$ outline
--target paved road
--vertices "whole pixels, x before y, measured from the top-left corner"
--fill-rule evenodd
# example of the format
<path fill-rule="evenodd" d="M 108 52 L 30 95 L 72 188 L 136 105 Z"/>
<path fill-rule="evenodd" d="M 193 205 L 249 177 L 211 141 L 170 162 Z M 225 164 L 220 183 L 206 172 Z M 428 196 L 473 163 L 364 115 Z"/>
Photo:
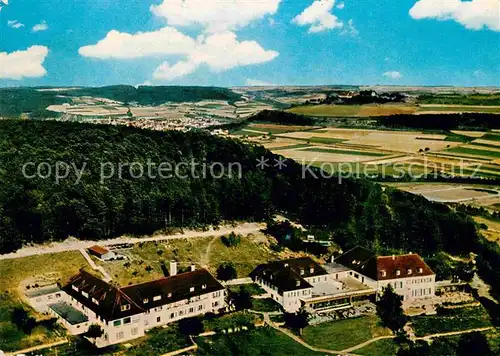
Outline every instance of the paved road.
<path fill-rule="evenodd" d="M 129 243 L 134 244 L 142 242 L 160 241 L 189 238 L 198 238 L 214 236 L 222 236 L 234 232 L 241 235 L 246 235 L 259 232 L 266 225 L 259 223 L 243 223 L 236 226 L 221 226 L 218 230 L 210 229 L 206 231 L 187 230 L 182 233 L 178 233 L 173 235 L 157 235 L 150 237 L 139 238 L 127 237 L 121 237 L 112 239 L 96 241 L 80 240 L 73 238 L 68 239 L 64 241 L 41 245 L 30 246 L 24 247 L 17 251 L 12 253 L 0 255 L 0 260 L 7 259 L 12 259 L 44 254 L 57 253 L 69 251 L 77 251 L 82 249 L 86 249 L 96 244 L 103 246 L 108 246 L 118 244 Z"/>

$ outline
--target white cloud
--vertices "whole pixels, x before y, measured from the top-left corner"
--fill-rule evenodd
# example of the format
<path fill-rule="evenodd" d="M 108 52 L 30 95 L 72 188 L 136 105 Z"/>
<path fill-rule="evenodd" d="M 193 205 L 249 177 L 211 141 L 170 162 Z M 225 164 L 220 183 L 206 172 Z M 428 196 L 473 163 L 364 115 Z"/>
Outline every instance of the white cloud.
<path fill-rule="evenodd" d="M 217 32 L 229 30 L 234 30 L 246 26 L 253 21 L 261 18 L 267 15 L 274 15 L 277 11 L 281 0 L 233 0 L 229 1 L 213 0 L 164 0 L 160 5 L 151 5 L 151 11 L 157 16 L 165 18 L 170 25 L 175 26 L 181 26 L 200 25 L 209 32 Z"/>
<path fill-rule="evenodd" d="M 387 78 L 393 79 L 394 80 L 401 79 L 403 76 L 400 72 L 396 71 L 390 71 L 383 73 L 383 76 Z"/>
<path fill-rule="evenodd" d="M 48 53 L 48 48 L 44 46 L 33 46 L 23 51 L 17 51 L 10 53 L 4 52 L 0 52 L 0 72 L 0 78 L 5 79 L 9 79 L 20 80 L 29 77 L 43 77 L 46 73 L 43 63 Z"/>
<path fill-rule="evenodd" d="M 153 32 L 139 32 L 135 34 L 123 33 L 115 30 L 109 31 L 105 38 L 99 41 L 94 45 L 83 46 L 79 49 L 79 53 L 83 56 L 104 59 L 113 58 L 126 59 L 160 55 L 181 54 L 188 54 L 192 52 L 196 45 L 196 41 L 190 37 L 183 34 L 174 28 L 170 27 L 165 27 L 161 29 Z"/>
<path fill-rule="evenodd" d="M 486 77 L 485 73 L 481 70 L 478 69 L 478 70 L 473 71 L 474 78 L 475 77 L 479 79 L 481 79 L 486 78 Z"/>
<path fill-rule="evenodd" d="M 42 22 L 33 26 L 32 29 L 33 32 L 37 32 L 44 31 L 48 29 L 48 26 L 46 22 L 44 21 L 42 21 Z"/>
<path fill-rule="evenodd" d="M 354 25 L 353 19 L 352 19 L 348 20 L 348 22 L 346 28 L 345 26 L 341 33 L 342 35 L 355 36 L 359 35 L 359 32 Z"/>
<path fill-rule="evenodd" d="M 9 20 L 8 22 L 7 20 L 7 25 L 12 28 L 17 29 L 24 27 L 25 25 L 21 23 L 17 20 Z"/>
<path fill-rule="evenodd" d="M 246 79 L 245 85 L 248 86 L 276 86 L 276 84 L 270 82 L 254 79 L 252 79 L 248 78 L 250 79 Z"/>
<path fill-rule="evenodd" d="M 485 27 L 495 31 L 500 31 L 500 6 L 498 0 L 473 0 L 469 1 L 453 0 L 418 0 L 409 11 L 410 16 L 415 19 L 421 19 L 432 18 L 440 20 L 453 20 L 463 25 L 468 29 L 479 30 Z"/>
<path fill-rule="evenodd" d="M 263 49 L 256 41 L 238 41 L 236 34 L 232 32 L 227 31 L 220 33 L 214 34 L 207 36 L 199 36 L 196 47 L 188 56 L 187 59 L 180 61 L 173 65 L 165 62 L 158 67 L 152 76 L 156 79 L 170 80 L 187 75 L 193 72 L 202 65 L 207 65 L 212 71 L 219 72 L 231 69 L 236 67 L 262 63 L 270 61 L 277 57 L 279 53 L 275 51 Z"/>
<path fill-rule="evenodd" d="M 293 19 L 292 22 L 300 26 L 310 26 L 309 33 L 316 33 L 331 29 L 343 27 L 343 22 L 338 19 L 335 15 L 331 13 L 335 3 L 335 0 L 315 0 L 311 5 Z"/>
<path fill-rule="evenodd" d="M 0 10 L 1 12 L 2 8 L 8 5 L 8 0 L 0 0 Z"/>

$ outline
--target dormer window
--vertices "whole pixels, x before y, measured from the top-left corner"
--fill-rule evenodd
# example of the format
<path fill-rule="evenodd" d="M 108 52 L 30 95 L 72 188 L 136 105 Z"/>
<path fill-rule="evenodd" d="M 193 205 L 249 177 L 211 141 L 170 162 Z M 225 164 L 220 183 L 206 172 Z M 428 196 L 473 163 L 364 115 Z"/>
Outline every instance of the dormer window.
<path fill-rule="evenodd" d="M 172 293 L 168 293 L 168 298 L 171 298 L 172 297 Z"/>
<path fill-rule="evenodd" d="M 300 275 L 304 275 L 305 272 L 304 269 L 301 269 L 300 271 Z"/>
<path fill-rule="evenodd" d="M 419 267 L 418 269 L 418 273 L 423 273 L 423 268 Z"/>
<path fill-rule="evenodd" d="M 285 262 L 284 267 L 288 267 L 289 265 L 290 264 L 286 263 Z"/>
<path fill-rule="evenodd" d="M 194 292 L 195 288 L 196 287 L 190 287 L 190 292 Z"/>
<path fill-rule="evenodd" d="M 88 298 L 89 296 L 87 292 L 81 291 L 83 292 L 81 292 L 84 297 Z"/>
<path fill-rule="evenodd" d="M 77 287 L 74 285 L 72 285 L 72 289 L 76 291 L 80 290 L 77 288 L 79 287 Z"/>
<path fill-rule="evenodd" d="M 153 301 L 157 301 L 161 300 L 161 295 L 158 295 L 153 297 Z"/>
<path fill-rule="evenodd" d="M 126 304 L 121 306 L 121 311 L 124 312 L 122 311 L 126 311 L 130 310 L 131 307 L 130 304 Z"/>
<path fill-rule="evenodd" d="M 146 304 L 150 301 L 148 300 L 150 299 L 146 298 L 144 300 L 143 298 L 143 303 Z"/>
<path fill-rule="evenodd" d="M 380 272 L 382 277 L 386 277 L 386 271 L 385 270 L 381 270 Z"/>
<path fill-rule="evenodd" d="M 400 276 L 401 272 L 398 268 L 396 271 L 396 276 Z"/>
<path fill-rule="evenodd" d="M 92 297 L 92 302 L 96 304 L 97 305 L 99 305 L 99 303 L 97 299 L 93 298 Z"/>
<path fill-rule="evenodd" d="M 408 269 L 407 270 L 407 274 L 410 275 L 412 274 L 412 269 L 410 268 Z"/>
<path fill-rule="evenodd" d="M 296 282 L 296 286 L 300 286 L 300 280 L 297 280 Z"/>
<path fill-rule="evenodd" d="M 312 267 L 311 266 L 310 271 L 311 274 L 314 273 L 314 268 Z"/>
<path fill-rule="evenodd" d="M 206 283 L 205 285 L 204 283 L 202 286 L 202 289 L 206 289 L 207 287 Z"/>

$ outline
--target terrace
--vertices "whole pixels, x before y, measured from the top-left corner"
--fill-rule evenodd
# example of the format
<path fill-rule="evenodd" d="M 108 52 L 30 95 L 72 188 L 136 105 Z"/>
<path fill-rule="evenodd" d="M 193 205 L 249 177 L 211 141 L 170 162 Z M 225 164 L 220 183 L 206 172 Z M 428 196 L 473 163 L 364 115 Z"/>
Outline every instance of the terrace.
<path fill-rule="evenodd" d="M 49 305 L 49 308 L 54 312 L 61 318 L 71 325 L 76 325 L 84 323 L 88 321 L 88 317 L 78 310 L 69 304 L 65 302 L 60 302 L 58 303 Z"/>

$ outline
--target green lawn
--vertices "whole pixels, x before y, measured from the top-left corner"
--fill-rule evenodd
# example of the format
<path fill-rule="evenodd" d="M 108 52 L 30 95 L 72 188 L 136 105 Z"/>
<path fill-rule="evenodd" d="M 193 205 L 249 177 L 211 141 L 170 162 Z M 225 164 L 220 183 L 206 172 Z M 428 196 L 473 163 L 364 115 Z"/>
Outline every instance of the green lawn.
<path fill-rule="evenodd" d="M 416 336 L 423 336 L 438 333 L 457 331 L 491 326 L 490 318 L 486 310 L 482 306 L 478 307 L 450 309 L 432 316 L 418 316 L 411 319 L 411 322 L 415 331 Z"/>
<path fill-rule="evenodd" d="M 378 157 L 385 156 L 388 154 L 376 152 L 356 151 L 348 150 L 344 150 L 329 148 L 311 147 L 303 150 L 305 151 L 322 152 L 327 153 L 331 153 L 349 155 L 369 156 L 373 156 Z"/>
<path fill-rule="evenodd" d="M 303 332 L 303 337 L 305 341 L 311 345 L 321 348 L 340 351 L 359 344 L 378 336 L 391 335 L 391 331 L 381 325 L 379 319 L 375 316 L 369 316 L 326 323 L 318 325 L 306 327 Z"/>
<path fill-rule="evenodd" d="M 465 106 L 432 106 L 418 107 L 417 111 L 420 112 L 431 111 L 454 112 L 458 112 L 473 113 L 477 112 L 484 113 L 500 113 L 500 108 L 484 106 L 482 107 L 474 107 L 463 105 Z"/>
<path fill-rule="evenodd" d="M 325 354 L 312 351 L 280 332 L 268 327 L 264 327 L 253 330 L 226 335 L 219 335 L 209 338 L 197 338 L 196 341 L 199 347 L 196 355 L 211 356 L 228 356 L 232 355 L 245 356 L 255 356 L 259 355 L 276 356 L 289 356 L 293 355 L 308 356 L 322 356 Z"/>
<path fill-rule="evenodd" d="M 252 284 L 234 285 L 229 286 L 227 287 L 230 291 L 234 292 L 238 292 L 242 288 L 246 289 L 251 295 L 259 295 L 264 294 L 267 292 L 257 284 L 253 283 Z"/>
<path fill-rule="evenodd" d="M 387 356 L 396 355 L 398 350 L 398 346 L 393 339 L 381 339 L 370 344 L 362 348 L 355 351 L 356 354 L 370 356 Z"/>
<path fill-rule="evenodd" d="M 282 310 L 281 306 L 275 301 L 274 300 L 270 298 L 265 298 L 267 299 L 253 299 L 252 304 L 252 309 L 256 311 L 267 312 L 279 311 Z"/>

